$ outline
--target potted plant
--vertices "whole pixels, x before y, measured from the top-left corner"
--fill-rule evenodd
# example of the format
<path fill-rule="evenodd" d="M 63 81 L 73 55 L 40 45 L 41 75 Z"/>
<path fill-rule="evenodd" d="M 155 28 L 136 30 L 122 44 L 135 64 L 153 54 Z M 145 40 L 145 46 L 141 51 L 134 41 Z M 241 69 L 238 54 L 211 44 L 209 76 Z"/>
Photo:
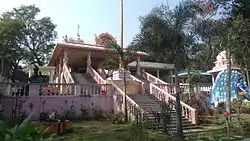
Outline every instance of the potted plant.
<path fill-rule="evenodd" d="M 47 128 L 47 132 L 50 133 L 57 133 L 59 134 L 63 132 L 63 126 L 60 124 L 62 124 L 60 120 L 56 119 L 56 111 L 52 110 L 53 111 L 48 114 L 48 120 L 47 118 L 46 122 L 43 122 L 44 124 Z"/>

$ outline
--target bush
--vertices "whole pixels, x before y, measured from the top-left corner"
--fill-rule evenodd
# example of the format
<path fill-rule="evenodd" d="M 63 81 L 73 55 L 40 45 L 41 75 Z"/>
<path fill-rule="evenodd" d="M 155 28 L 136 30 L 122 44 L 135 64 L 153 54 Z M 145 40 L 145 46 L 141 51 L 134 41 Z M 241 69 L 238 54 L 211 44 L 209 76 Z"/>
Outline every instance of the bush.
<path fill-rule="evenodd" d="M 20 125 L 16 125 L 14 128 L 10 129 L 8 129 L 6 125 L 2 120 L 0 123 L 0 140 L 3 141 L 11 141 L 9 140 L 18 141 L 45 141 L 45 139 L 49 137 L 45 134 L 44 130 L 45 131 L 44 129 L 38 128 L 33 124 L 30 121 L 31 115 L 23 121 Z"/>
<path fill-rule="evenodd" d="M 97 120 L 98 121 L 105 119 L 104 113 L 103 110 L 95 108 L 93 110 L 93 119 Z"/>
<path fill-rule="evenodd" d="M 124 113 L 120 112 L 116 114 L 114 114 L 114 117 L 112 119 L 112 123 L 115 124 L 119 124 L 123 123 L 124 117 L 125 117 Z"/>
<path fill-rule="evenodd" d="M 89 108 L 87 107 L 83 107 L 79 110 L 81 110 L 81 119 L 84 120 L 88 120 L 92 117 L 90 117 Z"/>
<path fill-rule="evenodd" d="M 206 102 L 206 97 L 210 96 L 208 95 L 210 94 L 205 92 L 202 92 L 198 93 L 194 93 L 190 94 L 191 98 L 192 99 L 188 99 L 188 95 L 184 95 L 182 99 L 184 102 L 190 105 L 197 110 L 198 122 L 197 120 L 198 124 L 204 123 L 205 119 L 205 118 L 207 115 L 211 115 L 212 114 L 212 110 L 208 106 Z"/>
<path fill-rule="evenodd" d="M 133 123 L 129 126 L 129 130 L 130 140 L 133 141 L 144 141 L 144 137 L 145 139 L 144 134 L 143 128 L 141 124 Z"/>

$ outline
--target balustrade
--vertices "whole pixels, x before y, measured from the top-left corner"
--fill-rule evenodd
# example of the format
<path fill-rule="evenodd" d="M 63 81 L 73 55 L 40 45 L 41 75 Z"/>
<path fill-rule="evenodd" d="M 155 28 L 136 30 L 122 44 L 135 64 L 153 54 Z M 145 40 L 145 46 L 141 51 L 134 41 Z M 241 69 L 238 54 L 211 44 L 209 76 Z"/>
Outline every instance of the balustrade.
<path fill-rule="evenodd" d="M 57 96 L 74 95 L 89 96 L 106 95 L 110 95 L 111 93 L 111 89 L 112 85 L 108 84 L 84 84 L 80 85 L 76 84 L 70 84 L 50 83 L 43 83 L 39 84 L 35 83 L 0 83 L 1 94 L 5 96 L 53 96 Z M 60 91 L 60 88 L 62 88 L 62 91 Z"/>
<path fill-rule="evenodd" d="M 169 93 L 165 91 L 157 86 L 151 83 L 150 86 L 150 91 L 151 91 L 150 93 L 160 100 L 163 101 L 165 101 L 167 103 L 172 103 L 176 101 L 176 98 Z M 183 110 L 183 115 L 187 118 L 194 124 L 196 124 L 196 110 L 188 105 L 181 101 L 180 104 L 181 102 L 182 112 Z"/>
<path fill-rule="evenodd" d="M 89 73 L 95 81 L 99 84 L 106 84 L 107 83 L 106 80 L 103 79 L 99 74 L 100 73 L 98 73 L 91 67 L 89 67 Z"/>
<path fill-rule="evenodd" d="M 74 81 L 69 71 L 67 66 L 64 64 L 63 67 L 63 74 L 65 78 L 67 84 L 68 83 L 74 83 Z"/>
<path fill-rule="evenodd" d="M 137 113 L 138 111 L 139 113 L 142 121 L 143 118 L 144 112 L 144 111 L 140 106 L 133 101 L 130 97 L 126 95 L 126 100 L 128 112 L 128 115 L 131 120 L 134 120 Z M 123 98 L 125 97 L 125 93 L 119 88 L 115 85 L 113 85 L 114 92 L 113 95 L 116 99 L 118 110 L 120 110 L 124 111 L 124 107 L 122 107 L 123 105 Z"/>
<path fill-rule="evenodd" d="M 140 89 L 141 93 L 145 93 L 145 86 L 144 82 L 143 82 L 137 78 L 135 76 L 131 75 L 131 79 L 134 81 L 136 81 L 140 83 L 141 84 L 141 88 Z"/>
<path fill-rule="evenodd" d="M 151 83 L 156 84 L 169 84 L 160 79 L 144 71 L 141 71 L 141 74 L 143 78 L 147 80 Z"/>

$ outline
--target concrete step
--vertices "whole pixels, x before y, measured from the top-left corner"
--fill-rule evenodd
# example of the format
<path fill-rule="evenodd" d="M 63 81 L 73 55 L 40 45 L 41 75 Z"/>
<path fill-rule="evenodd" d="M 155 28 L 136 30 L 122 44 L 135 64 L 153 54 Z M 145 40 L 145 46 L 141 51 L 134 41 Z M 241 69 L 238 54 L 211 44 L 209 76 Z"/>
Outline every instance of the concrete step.
<path fill-rule="evenodd" d="M 150 129 L 163 129 L 163 125 L 148 125 L 146 126 Z M 200 128 L 201 127 L 195 126 L 183 126 L 183 130 L 191 130 Z M 172 126 L 168 126 L 168 130 L 171 132 L 175 132 L 176 131 L 176 127 Z"/>
<path fill-rule="evenodd" d="M 157 129 L 163 129 L 163 121 L 161 120 L 159 124 L 156 116 L 151 112 L 155 111 L 160 113 L 162 111 L 161 102 L 157 98 L 152 95 L 148 94 L 133 94 L 135 95 L 130 95 L 130 96 L 141 108 L 147 112 L 147 119 L 145 120 L 147 123 L 148 128 Z M 171 132 L 175 132 L 176 130 L 176 113 L 175 109 L 171 109 L 173 110 L 169 111 L 171 115 L 170 116 L 170 122 L 171 122 L 168 126 L 170 127 L 168 127 Z M 197 126 L 193 124 L 184 116 L 182 116 L 183 130 L 197 129 Z"/>

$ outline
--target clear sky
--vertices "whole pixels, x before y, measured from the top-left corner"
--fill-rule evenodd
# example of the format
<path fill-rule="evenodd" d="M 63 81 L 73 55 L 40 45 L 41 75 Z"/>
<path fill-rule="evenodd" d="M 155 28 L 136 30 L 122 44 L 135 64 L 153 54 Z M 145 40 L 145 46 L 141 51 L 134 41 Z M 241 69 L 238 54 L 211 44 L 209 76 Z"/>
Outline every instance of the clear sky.
<path fill-rule="evenodd" d="M 81 37 L 86 43 L 90 43 L 94 42 L 94 35 L 106 32 L 112 34 L 118 41 L 120 37 L 120 0 L 0 0 L 0 13 L 10 10 L 15 7 L 18 7 L 22 4 L 27 5 L 34 4 L 40 8 L 41 12 L 39 16 L 47 16 L 51 17 L 53 21 L 57 26 L 58 38 L 57 40 L 58 42 L 62 40 L 62 36 L 67 34 L 69 38 L 70 37 L 76 38 L 77 30 L 77 25 L 80 24 L 80 33 Z M 139 32 L 139 28 L 140 24 L 138 18 L 138 17 L 146 14 L 154 7 L 163 3 L 168 3 L 171 8 L 175 7 L 179 2 L 181 0 L 124 0 L 124 46 L 128 45 L 132 40 L 135 35 Z"/>

